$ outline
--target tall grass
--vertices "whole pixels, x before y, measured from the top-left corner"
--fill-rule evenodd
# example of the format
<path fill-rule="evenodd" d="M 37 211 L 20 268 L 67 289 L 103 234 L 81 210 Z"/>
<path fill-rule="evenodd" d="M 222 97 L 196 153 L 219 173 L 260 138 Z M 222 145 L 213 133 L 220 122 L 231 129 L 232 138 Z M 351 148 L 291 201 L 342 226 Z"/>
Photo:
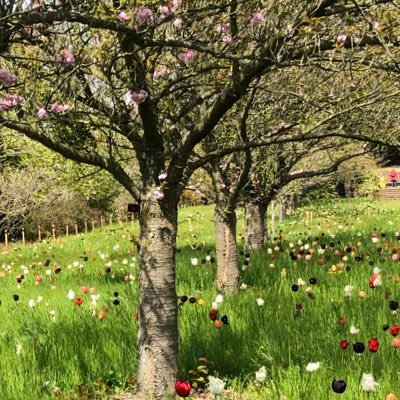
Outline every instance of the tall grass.
<path fill-rule="evenodd" d="M 391 261 L 392 250 L 399 245 L 394 233 L 400 229 L 398 204 L 358 200 L 314 205 L 301 209 L 281 226 L 276 223 L 276 232 L 262 251 L 251 254 L 248 267 L 242 251 L 239 256 L 241 289 L 236 294 L 226 295 L 218 310 L 219 316 L 227 315 L 230 324 L 216 329 L 208 315 L 217 294 L 215 287 L 216 266 L 211 207 L 181 209 L 180 216 L 177 261 L 177 294 L 191 296 L 197 300 L 194 304 L 186 302 L 179 305 L 180 376 L 187 379 L 203 357 L 207 358 L 208 372 L 228 380 L 226 398 L 244 396 L 249 399 L 279 399 L 282 395 L 291 400 L 303 399 L 322 400 L 338 397 L 330 388 L 333 378 L 345 379 L 348 385 L 342 399 L 382 399 L 389 392 L 400 394 L 398 371 L 400 352 L 392 348 L 392 335 L 381 326 L 400 322 L 388 305 L 390 300 L 400 300 L 399 285 L 394 278 L 400 274 L 398 261 Z M 135 382 L 137 322 L 136 318 L 138 261 L 131 238 L 137 226 L 130 224 L 106 227 L 83 236 L 74 236 L 27 246 L 13 245 L 6 251 L 0 249 L 0 400 L 45 400 L 57 396 L 67 399 L 107 399 L 113 393 L 133 389 Z M 340 341 L 346 339 L 352 344 L 359 341 L 366 345 L 371 336 L 379 339 L 380 347 L 377 353 L 365 352 L 359 356 L 349 347 L 346 351 L 339 348 Z M 366 395 L 359 385 L 362 372 L 372 373 L 379 384 L 376 394 Z M 290 252 L 297 253 L 302 244 L 316 251 L 309 262 L 303 258 L 293 261 Z M 382 286 L 370 289 L 369 282 L 374 266 L 382 269 Z M 254 372 L 263 365 L 268 369 L 267 380 L 260 385 L 254 381 Z M 82 287 L 92 288 L 100 295 L 95 306 L 89 293 L 83 293 Z M 80 306 L 66 296 L 71 288 L 84 301 Z M 320 362 L 321 368 L 313 373 L 306 372 L 308 362 Z M 313 223 L 306 226 L 305 213 L 308 209 L 313 211 Z M 291 288 L 300 278 L 307 283 L 294 293 Z M 344 297 L 344 285 L 354 286 L 351 298 Z M 346 246 L 352 249 L 345 262 L 341 256 Z M 379 233 L 379 243 L 371 243 L 371 232 Z M 355 336 L 348 332 L 352 324 L 361 330 Z M 325 254 L 317 255 L 320 244 L 327 244 Z M 98 319 L 104 307 L 108 308 L 104 319 Z M 348 321 L 343 325 L 337 323 L 341 315 Z M 192 266 L 191 258 L 199 258 L 198 266 Z M 26 275 L 20 284 L 16 281 L 19 274 Z M 259 297 L 265 301 L 263 307 L 256 304 Z M 363 300 L 358 295 L 360 290 L 367 292 Z M 312 298 L 304 289 L 312 286 Z M 30 299 L 35 301 L 35 307 L 28 306 Z M 308 282 L 311 277 L 317 280 L 313 285 Z M 244 232 L 240 222 L 239 235 Z M 373 207 L 369 216 L 367 206 Z M 239 252 L 243 245 L 239 239 Z"/>

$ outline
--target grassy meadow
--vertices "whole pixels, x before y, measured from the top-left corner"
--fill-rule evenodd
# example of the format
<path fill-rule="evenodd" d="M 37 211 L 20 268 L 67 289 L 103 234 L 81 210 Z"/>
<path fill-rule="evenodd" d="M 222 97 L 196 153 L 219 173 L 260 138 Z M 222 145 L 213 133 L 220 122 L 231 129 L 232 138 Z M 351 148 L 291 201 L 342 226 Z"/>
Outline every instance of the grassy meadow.
<path fill-rule="evenodd" d="M 241 270 L 240 288 L 237 294 L 224 296 L 218 307 L 218 320 L 226 314 L 229 324 L 217 329 L 208 315 L 218 294 L 214 285 L 216 270 L 212 215 L 212 207 L 184 208 L 180 212 L 177 264 L 177 295 L 196 299 L 179 303 L 180 353 L 180 379 L 202 379 L 201 367 L 206 366 L 209 374 L 226 380 L 225 399 L 328 400 L 338 398 L 349 400 L 385 399 L 390 392 L 400 397 L 400 349 L 393 348 L 393 324 L 400 324 L 395 304 L 400 298 L 400 266 L 396 256 L 400 243 L 397 238 L 400 230 L 400 204 L 359 199 L 317 204 L 300 209 L 281 226 L 276 222 L 276 231 L 263 251 L 243 255 L 241 238 L 243 233 L 242 214 L 239 210 L 239 263 Z M 84 235 L 64 237 L 57 240 L 22 246 L 17 243 L 0 249 L 0 400 L 91 399 L 107 399 L 113 394 L 133 390 L 135 383 L 135 348 L 137 329 L 138 262 L 131 236 L 139 228 L 136 223 L 109 225 Z M 363 373 L 372 373 L 378 385 L 373 393 L 364 392 L 359 382 Z M 335 378 L 347 381 L 347 390 L 342 394 L 333 393 L 330 385 Z M 255 372 L 262 366 L 266 366 L 267 376 L 264 382 L 255 382 Z M 378 338 L 379 348 L 375 353 L 369 350 L 368 341 L 372 338 Z M 359 355 L 352 347 L 357 342 L 365 344 L 365 351 Z M 315 372 L 306 371 L 308 363 L 320 363 Z M 306 211 L 313 211 L 312 221 L 306 220 Z M 340 348 L 343 340 L 350 342 L 347 349 Z M 374 267 L 382 270 L 374 275 Z M 189 398 L 198 399 L 198 393 Z M 376 287 L 370 288 L 371 279 Z"/>

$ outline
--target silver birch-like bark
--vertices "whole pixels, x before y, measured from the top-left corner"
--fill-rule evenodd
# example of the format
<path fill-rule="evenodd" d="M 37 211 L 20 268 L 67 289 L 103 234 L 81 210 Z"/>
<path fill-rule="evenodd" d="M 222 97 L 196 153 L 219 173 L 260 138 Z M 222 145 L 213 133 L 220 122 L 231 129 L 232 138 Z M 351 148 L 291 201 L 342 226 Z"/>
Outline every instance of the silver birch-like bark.
<path fill-rule="evenodd" d="M 214 213 L 215 228 L 216 234 L 216 255 L 218 268 L 217 275 L 217 289 L 225 292 L 234 291 L 238 288 L 239 272 L 237 262 L 236 228 L 236 216 L 235 212 L 226 213 L 217 206 Z"/>
<path fill-rule="evenodd" d="M 255 202 L 249 201 L 245 203 L 245 251 L 260 250 L 265 243 L 266 235 L 266 227 L 265 223 L 266 211 L 266 206 L 262 204 Z"/>
<path fill-rule="evenodd" d="M 139 277 L 140 297 L 138 347 L 138 365 L 137 380 L 139 385 L 135 398 L 144 399 L 164 400 L 174 393 L 173 385 L 175 381 L 178 367 L 178 339 L 177 316 L 177 300 L 175 286 L 175 258 L 177 226 L 177 213 L 175 205 L 167 205 L 165 201 L 161 202 L 151 198 L 151 194 L 141 203 L 140 222 L 140 273 Z"/>

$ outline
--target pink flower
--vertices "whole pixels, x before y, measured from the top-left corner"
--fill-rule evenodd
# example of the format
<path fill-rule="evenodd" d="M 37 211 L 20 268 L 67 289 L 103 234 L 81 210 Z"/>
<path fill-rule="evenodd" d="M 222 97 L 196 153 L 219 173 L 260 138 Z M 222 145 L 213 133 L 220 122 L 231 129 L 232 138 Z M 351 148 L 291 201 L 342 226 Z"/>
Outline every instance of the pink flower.
<path fill-rule="evenodd" d="M 140 10 L 139 11 L 137 15 L 137 20 L 140 22 L 152 22 L 153 18 L 153 13 L 151 9 L 146 7 L 145 7 Z"/>
<path fill-rule="evenodd" d="M 176 28 L 180 28 L 181 27 L 183 22 L 181 18 L 176 18 L 173 22 L 173 26 Z"/>
<path fill-rule="evenodd" d="M 346 42 L 347 38 L 347 35 L 345 34 L 340 34 L 342 35 L 338 35 L 336 39 L 336 43 L 340 45 L 342 45 Z"/>
<path fill-rule="evenodd" d="M 168 76 L 170 73 L 171 72 L 169 68 L 165 66 L 162 66 L 155 69 L 153 74 L 153 78 L 157 80 L 158 79 Z"/>
<path fill-rule="evenodd" d="M 4 69 L 0 69 L 0 82 L 3 86 L 8 87 L 16 83 L 17 79 L 15 75 L 11 74 L 11 73 Z"/>
<path fill-rule="evenodd" d="M 265 21 L 263 14 L 259 13 L 257 13 L 251 18 L 250 23 L 250 25 L 254 26 L 257 25 L 263 24 Z"/>
<path fill-rule="evenodd" d="M 165 5 L 164 6 L 160 6 L 160 13 L 165 17 L 169 16 L 172 12 L 170 8 L 171 7 L 169 7 Z"/>
<path fill-rule="evenodd" d="M 173 0 L 172 3 L 172 11 L 175 11 L 181 7 L 181 2 L 182 4 L 181 0 Z"/>
<path fill-rule="evenodd" d="M 75 59 L 73 54 L 72 51 L 68 50 L 69 49 L 65 49 L 61 51 L 59 55 L 53 57 L 52 60 L 55 63 L 59 64 L 72 65 L 75 63 Z"/>
<path fill-rule="evenodd" d="M 140 104 L 144 102 L 147 98 L 148 96 L 148 92 L 142 89 L 138 91 L 130 91 L 128 97 L 131 103 L 132 102 L 138 104 Z"/>
<path fill-rule="evenodd" d="M 56 102 L 51 105 L 51 111 L 56 112 L 54 113 L 59 113 L 68 111 L 70 108 L 70 106 L 65 104 L 63 104 Z"/>
<path fill-rule="evenodd" d="M 0 110 L 3 111 L 9 111 L 13 109 L 14 107 L 14 106 L 11 101 L 5 100 L 0 100 Z"/>
<path fill-rule="evenodd" d="M 165 180 L 167 177 L 167 172 L 163 172 L 165 173 L 161 173 L 158 177 L 159 180 L 162 181 L 160 180 Z"/>
<path fill-rule="evenodd" d="M 43 108 L 39 108 L 37 112 L 37 114 L 38 118 L 42 119 L 46 119 L 48 116 L 48 112 Z"/>
<path fill-rule="evenodd" d="M 124 22 L 128 20 L 129 18 L 126 12 L 124 11 L 120 11 L 122 12 L 118 13 L 117 18 L 122 22 Z"/>
<path fill-rule="evenodd" d="M 179 55 L 179 59 L 185 63 L 188 63 L 194 59 L 195 55 L 195 53 L 191 50 L 189 50 L 184 53 L 182 53 Z"/>
<path fill-rule="evenodd" d="M 20 104 L 25 100 L 22 96 L 18 95 L 11 94 L 7 94 L 4 98 L 0 100 L 0 110 L 6 111 L 10 111 L 11 110 Z"/>
<path fill-rule="evenodd" d="M 223 34 L 222 40 L 223 42 L 228 44 L 232 42 L 232 38 L 229 34 L 225 34 L 224 36 Z"/>
<path fill-rule="evenodd" d="M 159 187 L 157 187 L 154 192 L 154 194 L 157 200 L 162 200 L 164 198 L 164 194 L 161 188 Z"/>
<path fill-rule="evenodd" d="M 31 10 L 34 12 L 39 12 L 41 8 L 41 4 L 38 2 L 34 2 L 32 5 Z"/>
<path fill-rule="evenodd" d="M 75 63 L 75 59 L 73 53 L 69 50 L 66 49 L 62 51 L 62 55 L 64 63 L 64 64 L 69 65 L 71 65 Z"/>
<path fill-rule="evenodd" d="M 217 25 L 216 31 L 221 34 L 222 33 L 226 33 L 230 31 L 230 23 L 221 23 Z"/>

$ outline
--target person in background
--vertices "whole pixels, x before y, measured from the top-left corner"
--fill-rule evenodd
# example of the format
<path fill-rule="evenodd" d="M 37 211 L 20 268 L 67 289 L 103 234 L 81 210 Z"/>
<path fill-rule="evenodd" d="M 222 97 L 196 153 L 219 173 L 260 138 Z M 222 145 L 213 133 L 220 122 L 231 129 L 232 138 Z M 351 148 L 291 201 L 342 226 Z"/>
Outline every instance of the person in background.
<path fill-rule="evenodd" d="M 395 169 L 393 168 L 389 173 L 389 178 L 391 182 L 391 186 L 394 187 L 398 186 L 397 185 L 398 175 Z"/>

